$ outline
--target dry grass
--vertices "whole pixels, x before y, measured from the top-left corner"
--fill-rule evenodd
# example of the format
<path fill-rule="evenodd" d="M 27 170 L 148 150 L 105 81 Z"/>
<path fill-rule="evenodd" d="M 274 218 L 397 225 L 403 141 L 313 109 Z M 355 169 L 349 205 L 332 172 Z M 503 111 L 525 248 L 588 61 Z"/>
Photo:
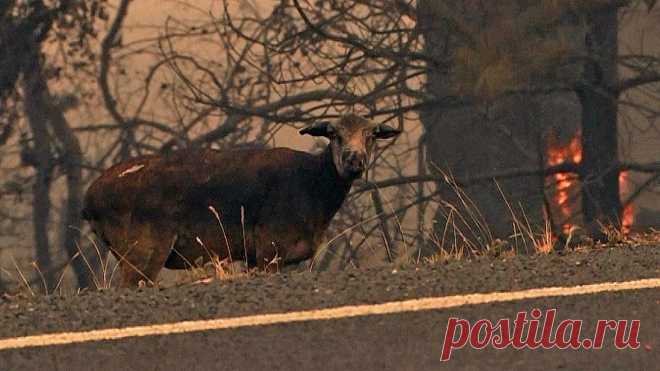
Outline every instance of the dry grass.
<path fill-rule="evenodd" d="M 90 243 L 94 250 L 100 263 L 100 276 L 98 276 L 78 244 L 77 243 L 78 252 L 84 261 L 92 276 L 93 282 L 97 290 L 109 289 L 112 287 L 112 283 L 118 268 L 118 262 L 116 262 L 110 267 L 111 263 L 110 254 L 102 252 L 102 250 L 97 242 L 87 234 L 84 234 Z M 71 264 L 72 260 L 68 263 Z"/>
<path fill-rule="evenodd" d="M 520 253 L 547 254 L 553 251 L 550 247 L 551 235 L 547 221 L 543 231 L 534 233 L 526 220 L 518 218 L 516 222 L 521 233 L 526 235 L 533 247 L 530 251 L 516 248 L 516 241 L 520 241 L 520 237 L 512 236 L 507 239 L 495 239 L 488 244 L 484 250 L 468 254 L 466 245 L 455 243 L 449 244 L 450 250 L 440 249 L 436 253 L 421 260 L 422 264 L 445 264 L 449 262 L 487 256 L 494 257 L 510 257 Z M 217 281 L 229 281 L 239 279 L 246 279 L 256 274 L 256 270 L 248 270 L 244 262 L 232 262 L 228 259 L 221 259 L 216 255 L 205 263 L 200 259 L 188 269 L 178 272 L 174 285 L 206 284 Z M 652 228 L 644 232 L 638 232 L 627 234 L 618 233 L 612 229 L 607 229 L 608 236 L 616 237 L 605 243 L 595 242 L 584 235 L 584 231 L 576 227 L 571 229 L 566 239 L 565 247 L 579 251 L 616 246 L 622 247 L 639 246 L 652 246 L 660 244 L 660 230 Z M 30 264 L 39 279 L 30 281 L 28 277 L 11 256 L 15 269 L 13 273 L 3 269 L 1 273 L 18 282 L 18 287 L 10 293 L 4 293 L 4 297 L 30 297 L 44 294 L 49 295 L 65 295 L 62 289 L 62 281 L 66 267 L 62 271 L 56 286 L 47 292 L 43 275 L 36 263 Z M 106 257 L 103 261 L 101 273 L 98 277 L 94 271 L 93 281 L 97 290 L 113 289 L 113 278 L 118 264 Z M 101 251 L 96 244 L 91 242 L 98 254 L 102 256 Z M 435 240 L 437 246 L 442 246 L 443 241 Z M 436 235 L 430 235 L 431 240 L 439 237 Z M 75 258 L 81 258 L 80 252 Z"/>
<path fill-rule="evenodd" d="M 495 183 L 511 216 L 513 233 L 505 238 L 495 238 L 477 205 L 457 183 L 451 175 L 444 173 L 445 182 L 454 194 L 457 201 L 455 205 L 443 200 L 440 211 L 444 214 L 444 226 L 434 226 L 427 231 L 425 237 L 434 247 L 437 252 L 423 260 L 428 263 L 446 262 L 450 260 L 457 260 L 475 256 L 495 256 L 506 255 L 510 256 L 520 253 L 527 253 L 547 254 L 554 250 L 556 240 L 549 218 L 545 215 L 542 226 L 532 225 L 523 207 L 519 205 L 515 208 L 508 199 L 497 182 Z"/>
<path fill-rule="evenodd" d="M 47 295 L 65 295 L 63 284 L 64 278 L 67 271 L 76 259 L 82 259 L 90 274 L 94 286 L 93 289 L 100 290 L 110 289 L 118 266 L 117 261 L 112 265 L 112 260 L 107 253 L 103 253 L 103 250 L 97 242 L 87 234 L 83 234 L 88 241 L 89 241 L 99 263 L 100 272 L 92 268 L 92 264 L 79 245 L 77 245 L 78 252 L 73 257 L 69 258 L 65 264 L 58 268 L 58 278 L 54 287 L 49 288 L 44 273 L 35 260 L 30 262 L 30 266 L 36 274 L 36 278 L 28 279 L 29 274 L 25 273 L 20 267 L 13 256 L 10 257 L 14 267 L 15 272 L 11 272 L 4 269 L 2 271 L 9 280 L 18 283 L 18 287 L 11 291 L 13 295 L 35 296 L 40 294 Z M 78 288 L 78 293 L 82 290 Z"/>
<path fill-rule="evenodd" d="M 218 224 L 224 242 L 227 249 L 227 258 L 221 259 L 217 254 L 206 247 L 202 240 L 198 236 L 196 239 L 197 242 L 207 254 L 208 261 L 204 263 L 204 259 L 200 257 L 194 264 L 186 260 L 186 264 L 190 267 L 184 271 L 182 275 L 178 275 L 177 280 L 177 284 L 194 284 L 209 283 L 216 280 L 224 281 L 248 277 L 250 273 L 247 260 L 247 251 L 244 220 L 245 210 L 241 206 L 241 222 L 243 234 L 242 238 L 244 255 L 246 260 L 243 262 L 232 260 L 229 240 L 220 214 L 212 205 L 207 208 L 212 213 Z M 278 264 L 276 259 L 275 264 Z"/>
<path fill-rule="evenodd" d="M 445 175 L 446 182 L 458 199 L 456 206 L 442 200 L 445 222 L 442 228 L 436 225 L 422 231 L 424 239 L 434 248 L 435 253 L 425 257 L 404 255 L 395 261 L 399 264 L 440 264 L 482 256 L 499 257 L 510 257 L 519 254 L 549 254 L 556 250 L 571 249 L 580 250 L 619 245 L 623 246 L 660 245 L 660 230 L 652 228 L 645 232 L 627 234 L 616 228 L 603 226 L 602 231 L 609 241 L 605 244 L 593 242 L 580 227 L 572 227 L 568 233 L 560 238 L 554 235 L 549 218 L 544 214 L 543 225 L 533 225 L 521 205 L 513 206 L 498 185 L 502 199 L 510 213 L 513 233 L 505 238 L 494 238 L 479 208 L 450 176 Z M 93 248 L 96 260 L 100 263 L 100 271 L 96 269 L 80 247 L 77 254 L 61 269 L 56 285 L 49 290 L 43 273 L 35 262 L 30 263 L 36 278 L 28 279 L 30 275 L 23 271 L 12 257 L 15 273 L 4 269 L 0 272 L 18 284 L 13 293 L 24 296 L 64 294 L 62 286 L 65 271 L 75 259 L 82 259 L 90 271 L 95 290 L 106 290 L 115 287 L 114 280 L 119 264 L 89 234 L 83 234 Z M 173 285 L 206 284 L 215 281 L 226 281 L 249 278 L 257 271 L 247 269 L 247 261 L 232 261 L 231 255 L 223 259 L 206 247 L 199 237 L 196 241 L 208 255 L 193 262 L 186 261 L 188 269 L 177 272 Z M 377 215 L 347 229 L 319 248 L 317 254 L 327 248 L 328 244 L 359 226 L 377 220 Z M 215 216 L 223 239 L 229 249 L 229 244 L 221 216 L 213 207 L 209 207 L 210 212 Z M 275 266 L 275 271 L 279 271 L 279 257 L 276 256 L 267 266 Z M 395 220 L 402 238 L 404 233 L 400 222 Z M 160 286 L 162 282 L 149 282 L 149 286 Z M 314 258 L 309 266 L 311 270 L 314 265 Z M 408 253 L 414 249 L 406 245 Z"/>
<path fill-rule="evenodd" d="M 546 255 L 558 251 L 570 250 L 575 251 L 582 251 L 614 247 L 627 248 L 643 246 L 660 246 L 660 230 L 652 228 L 643 232 L 632 232 L 627 234 L 611 231 L 618 238 L 603 242 L 595 241 L 587 236 L 581 228 L 574 226 L 565 238 L 565 242 L 561 243 L 555 238 L 552 239 L 552 245 L 548 244 L 550 234 L 537 234 L 536 242 L 532 251 L 524 252 L 515 247 L 515 242 L 511 239 L 497 239 L 484 251 L 468 254 L 464 254 L 464 249 L 458 248 L 451 251 L 440 250 L 436 253 L 423 259 L 424 264 L 444 264 L 454 261 L 469 260 L 482 257 L 512 257 L 521 254 L 539 254 Z"/>
<path fill-rule="evenodd" d="M 119 264 L 124 259 L 115 260 L 108 251 L 89 234 L 80 231 L 91 247 L 95 255 L 94 260 L 99 263 L 98 270 L 94 268 L 95 263 L 86 255 L 81 247 L 77 244 L 78 252 L 62 266 L 58 268 L 59 278 L 55 287 L 49 289 L 42 271 L 34 261 L 29 264 L 34 270 L 34 274 L 26 273 L 11 256 L 15 272 L 11 272 L 4 269 L 0 272 L 7 277 L 9 281 L 18 283 L 10 295 L 32 296 L 41 295 L 65 295 L 62 284 L 65 274 L 76 259 L 82 259 L 89 272 L 94 287 L 84 289 L 106 290 L 115 287 Z M 217 254 L 206 247 L 200 238 L 196 238 L 197 242 L 207 254 L 193 263 L 183 257 L 188 268 L 177 273 L 173 284 L 176 285 L 208 283 L 217 280 L 230 280 L 249 277 L 253 272 L 247 269 L 247 262 L 233 261 L 230 254 L 227 259 L 221 259 Z M 229 249 L 229 241 L 219 212 L 210 205 L 209 210 L 217 220 L 220 234 L 219 236 Z M 151 282 L 137 267 L 132 266 L 134 270 L 138 272 L 144 276 L 144 280 L 140 281 L 139 287 L 150 286 L 160 287 L 163 281 Z M 279 261 L 277 257 L 267 265 L 277 265 Z M 241 210 L 241 220 L 244 224 L 244 210 Z M 245 249 L 245 236 L 243 236 L 243 244 Z M 171 250 L 176 252 L 173 245 Z M 37 278 L 30 279 L 30 275 Z M 172 244 L 177 241 L 173 238 Z"/>
<path fill-rule="evenodd" d="M 632 233 L 626 236 L 626 241 L 638 245 L 660 245 L 660 229 L 653 228 L 649 228 L 647 231 L 635 233 Z"/>
<path fill-rule="evenodd" d="M 522 205 L 513 206 L 497 183 L 498 188 L 511 217 L 513 233 L 505 238 L 494 238 L 477 206 L 453 179 L 450 175 L 444 174 L 446 183 L 454 193 L 458 202 L 453 204 L 443 201 L 445 212 L 445 225 L 440 228 L 437 225 L 425 232 L 425 239 L 435 247 L 436 253 L 422 260 L 429 264 L 445 263 L 450 261 L 482 256 L 503 256 L 508 257 L 520 254 L 549 254 L 556 250 L 600 248 L 604 246 L 631 246 L 660 244 L 660 231 L 652 228 L 645 232 L 625 233 L 621 229 L 610 226 L 602 226 L 602 232 L 607 238 L 607 243 L 596 242 L 587 235 L 585 230 L 577 226 L 571 227 L 567 234 L 557 235 L 553 230 L 547 211 L 544 215 L 542 226 L 531 223 Z"/>
<path fill-rule="evenodd" d="M 228 281 L 247 278 L 253 273 L 241 262 L 230 262 L 230 259 L 221 259 L 216 255 L 209 261 L 203 264 L 201 260 L 191 267 L 178 273 L 175 281 L 175 285 L 199 284 L 207 284 L 216 281 Z"/>

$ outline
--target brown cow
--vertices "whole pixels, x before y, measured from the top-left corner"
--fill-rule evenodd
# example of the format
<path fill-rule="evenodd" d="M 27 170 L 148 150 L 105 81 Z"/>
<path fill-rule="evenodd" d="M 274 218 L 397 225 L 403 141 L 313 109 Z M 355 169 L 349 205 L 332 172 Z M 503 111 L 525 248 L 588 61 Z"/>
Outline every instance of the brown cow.
<path fill-rule="evenodd" d="M 313 256 L 329 223 L 342 204 L 354 180 L 362 175 L 371 156 L 376 139 L 395 138 L 401 131 L 352 114 L 343 116 L 335 122 L 321 122 L 301 130 L 301 134 L 327 137 L 331 142 L 321 154 L 315 155 L 284 148 L 227 150 L 219 151 L 210 149 L 184 150 L 165 155 L 143 156 L 115 165 L 103 173 L 90 187 L 85 198 L 83 216 L 120 262 L 121 286 L 136 286 L 140 280 L 153 283 L 162 267 L 178 269 L 188 268 L 201 258 L 206 261 L 212 256 L 247 261 L 249 266 L 270 269 L 269 263 L 275 261 L 285 265 L 297 263 Z"/>

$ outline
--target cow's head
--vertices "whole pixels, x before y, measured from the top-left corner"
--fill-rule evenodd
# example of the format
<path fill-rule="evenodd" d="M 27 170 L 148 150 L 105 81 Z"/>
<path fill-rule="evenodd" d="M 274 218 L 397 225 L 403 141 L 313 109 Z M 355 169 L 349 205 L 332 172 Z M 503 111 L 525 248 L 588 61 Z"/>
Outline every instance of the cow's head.
<path fill-rule="evenodd" d="M 389 139 L 397 136 L 402 132 L 385 124 L 377 124 L 370 120 L 354 114 L 347 114 L 333 122 L 321 121 L 301 130 L 299 134 L 306 134 L 314 136 L 322 136 L 329 139 L 334 164 L 340 176 L 349 179 L 355 179 L 361 176 L 370 161 L 376 139 Z"/>

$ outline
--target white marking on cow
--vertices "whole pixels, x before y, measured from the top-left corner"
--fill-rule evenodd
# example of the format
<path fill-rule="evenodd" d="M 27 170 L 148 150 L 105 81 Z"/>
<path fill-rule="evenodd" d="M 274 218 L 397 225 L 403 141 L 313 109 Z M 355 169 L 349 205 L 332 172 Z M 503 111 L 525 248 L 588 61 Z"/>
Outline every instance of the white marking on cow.
<path fill-rule="evenodd" d="M 146 166 L 142 164 L 138 164 L 140 165 L 135 165 L 125 170 L 121 173 L 120 173 L 119 177 L 123 177 L 129 174 L 134 173 L 139 171 Z"/>
<path fill-rule="evenodd" d="M 277 324 L 336 319 L 446 309 L 464 306 L 553 297 L 561 297 L 654 288 L 660 288 L 660 278 L 620 282 L 613 282 L 565 287 L 555 287 L 539 288 L 510 292 L 475 293 L 440 297 L 433 297 L 366 305 L 354 305 L 323 309 L 317 309 L 269 314 L 250 315 L 246 316 L 149 325 L 36 335 L 10 338 L 0 340 L 0 350 L 47 346 L 124 339 L 128 338 L 187 333 L 205 331 L 272 325 Z"/>

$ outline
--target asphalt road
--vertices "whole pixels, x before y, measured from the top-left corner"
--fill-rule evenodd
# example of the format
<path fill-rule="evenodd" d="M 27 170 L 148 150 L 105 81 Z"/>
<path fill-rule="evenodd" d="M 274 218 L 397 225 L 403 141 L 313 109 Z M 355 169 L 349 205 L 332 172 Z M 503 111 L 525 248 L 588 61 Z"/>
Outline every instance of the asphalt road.
<path fill-rule="evenodd" d="M 0 370 L 354 370 L 515 369 L 544 370 L 658 370 L 660 366 L 660 289 L 640 290 L 473 305 L 448 309 L 292 323 L 53 346 L 0 351 Z M 372 304 L 406 299 L 556 286 L 565 286 L 660 277 L 660 247 L 604 249 L 564 255 L 488 259 L 419 268 L 395 269 L 391 268 L 335 273 L 313 273 L 261 276 L 236 281 L 165 289 L 119 290 L 86 293 L 77 296 L 6 300 L 0 304 L 0 340 L 19 336 L 218 318 L 334 307 L 355 304 Z M 450 362 L 439 362 L 445 330 L 450 316 L 469 320 L 514 318 L 518 311 L 557 309 L 558 321 L 565 318 L 584 320 L 584 333 L 592 335 L 597 319 L 640 320 L 639 350 L 617 350 L 608 337 L 602 350 L 496 350 L 489 347 L 478 351 L 467 347 L 455 351 Z"/>

